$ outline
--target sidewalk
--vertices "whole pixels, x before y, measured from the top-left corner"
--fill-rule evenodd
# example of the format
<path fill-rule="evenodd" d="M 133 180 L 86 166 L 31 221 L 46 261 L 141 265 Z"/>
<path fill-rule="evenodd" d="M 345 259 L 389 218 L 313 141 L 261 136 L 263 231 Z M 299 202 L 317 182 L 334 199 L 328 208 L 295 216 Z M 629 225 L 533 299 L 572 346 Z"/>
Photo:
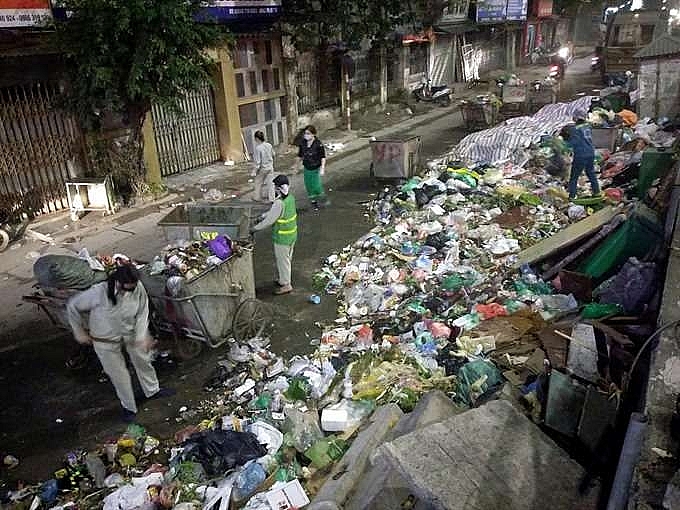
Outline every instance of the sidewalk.
<path fill-rule="evenodd" d="M 250 162 L 242 162 L 230 167 L 218 162 L 211 165 L 168 177 L 165 181 L 169 194 L 157 200 L 150 200 L 122 210 L 111 216 L 103 217 L 95 213 L 91 213 L 72 223 L 67 212 L 42 218 L 32 224 L 30 228 L 43 234 L 51 235 L 57 243 L 74 238 L 78 239 L 112 226 L 120 226 L 153 212 L 159 211 L 187 201 L 201 200 L 205 192 L 214 187 L 219 180 L 219 189 L 225 194 L 225 198 L 240 198 L 253 191 L 253 185 L 249 182 Z M 384 127 L 374 130 L 361 129 L 350 131 L 335 128 L 320 135 L 325 144 L 336 145 L 338 150 L 328 152 L 329 174 L 341 160 L 368 148 L 371 138 L 387 138 L 433 122 L 448 115 L 455 115 L 451 122 L 452 127 L 460 126 L 462 119 L 459 113 L 458 102 L 496 89 L 494 79 L 489 79 L 487 83 L 483 83 L 469 90 L 466 83 L 455 83 L 452 106 L 445 107 L 429 104 L 392 104 L 385 113 L 358 113 L 354 115 L 358 126 L 372 123 L 361 118 L 372 115 L 383 119 L 371 119 L 378 124 L 382 123 Z M 280 172 L 293 175 L 298 173 L 297 166 L 296 147 L 278 148 L 279 155 L 277 165 Z M 545 77 L 547 68 L 543 65 L 518 67 L 514 72 L 527 82 Z M 409 116 L 404 119 L 392 119 L 395 108 L 403 110 Z M 490 78 L 504 74 L 503 69 L 486 74 Z M 427 108 L 426 113 L 414 114 L 421 108 Z"/>

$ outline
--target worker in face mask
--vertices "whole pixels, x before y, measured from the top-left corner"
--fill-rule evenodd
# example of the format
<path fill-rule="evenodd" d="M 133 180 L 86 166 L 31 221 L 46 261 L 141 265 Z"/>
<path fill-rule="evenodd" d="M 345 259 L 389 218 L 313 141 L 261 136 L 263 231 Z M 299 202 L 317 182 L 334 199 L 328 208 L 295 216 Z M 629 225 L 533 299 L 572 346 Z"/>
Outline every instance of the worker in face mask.
<path fill-rule="evenodd" d="M 130 264 L 122 264 L 109 276 L 108 281 L 97 284 L 70 299 L 67 305 L 67 316 L 76 341 L 93 346 L 104 371 L 112 382 L 123 409 L 122 419 L 127 422 L 135 421 L 137 407 L 130 374 L 127 368 L 123 348 L 127 351 L 146 398 L 155 398 L 168 397 L 176 394 L 173 388 L 160 388 L 157 376 L 151 361 L 151 338 L 148 330 L 149 312 L 149 302 L 147 293 L 139 279 L 138 271 Z M 90 314 L 87 326 L 82 320 L 85 313 Z"/>
<path fill-rule="evenodd" d="M 297 238 L 297 213 L 295 200 L 289 189 L 290 185 L 288 177 L 284 175 L 279 175 L 274 179 L 275 193 L 275 199 L 270 209 L 264 216 L 262 220 L 252 228 L 251 234 L 272 226 L 272 233 L 277 276 L 275 281 L 276 287 L 274 291 L 275 296 L 292 292 L 291 277 L 292 256 Z"/>

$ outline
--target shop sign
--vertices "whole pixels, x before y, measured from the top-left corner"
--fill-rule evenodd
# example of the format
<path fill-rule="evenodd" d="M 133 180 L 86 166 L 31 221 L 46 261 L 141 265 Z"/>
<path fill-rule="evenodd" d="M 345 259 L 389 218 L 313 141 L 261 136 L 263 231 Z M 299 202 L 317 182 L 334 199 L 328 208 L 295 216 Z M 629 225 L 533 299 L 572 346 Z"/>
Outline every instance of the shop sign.
<path fill-rule="evenodd" d="M 232 0 L 228 1 L 217 0 L 203 10 L 201 17 L 202 19 L 211 18 L 219 22 L 226 21 L 233 21 L 241 19 L 264 18 L 269 18 L 278 16 L 281 12 L 281 0 Z"/>
<path fill-rule="evenodd" d="M 528 0 L 508 0 L 507 3 L 506 17 L 507 21 L 525 21 L 527 18 Z"/>
<path fill-rule="evenodd" d="M 33 27 L 39 26 L 51 18 L 51 12 L 49 0 L 0 0 L 0 28 Z"/>
<path fill-rule="evenodd" d="M 479 23 L 489 23 L 505 21 L 506 17 L 507 4 L 507 0 L 485 0 L 477 3 L 476 21 Z"/>

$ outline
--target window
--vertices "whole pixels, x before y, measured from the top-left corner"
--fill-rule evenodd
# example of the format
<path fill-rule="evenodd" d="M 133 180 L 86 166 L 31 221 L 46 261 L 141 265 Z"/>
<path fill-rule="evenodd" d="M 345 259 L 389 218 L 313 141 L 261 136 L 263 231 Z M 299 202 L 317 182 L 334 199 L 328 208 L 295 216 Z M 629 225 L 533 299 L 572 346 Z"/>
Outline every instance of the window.
<path fill-rule="evenodd" d="M 250 95 L 254 95 L 258 93 L 257 80 L 256 72 L 254 71 L 250 71 L 249 74 L 250 91 Z"/>
<path fill-rule="evenodd" d="M 281 88 L 279 70 L 277 67 L 272 70 L 273 74 L 273 90 L 280 90 Z"/>
<path fill-rule="evenodd" d="M 244 78 L 242 73 L 236 73 L 235 76 L 237 95 L 239 97 L 245 97 L 246 93 L 245 92 Z"/>
<path fill-rule="evenodd" d="M 270 92 L 270 87 L 269 70 L 265 69 L 261 71 L 263 92 L 266 93 Z"/>
<path fill-rule="evenodd" d="M 239 106 L 239 113 L 240 117 L 241 127 L 245 127 L 254 125 L 258 123 L 257 108 L 257 103 L 250 103 L 243 105 Z"/>
<path fill-rule="evenodd" d="M 236 48 L 234 52 L 234 66 L 236 69 L 240 68 L 244 68 L 248 67 L 248 59 L 247 42 L 243 40 L 239 40 L 237 43 Z"/>
<path fill-rule="evenodd" d="M 411 44 L 409 47 L 409 66 L 411 75 L 423 73 L 427 72 L 428 47 L 428 43 L 421 43 L 419 44 Z"/>
<path fill-rule="evenodd" d="M 647 45 L 651 43 L 653 39 L 655 29 L 655 25 L 643 25 L 641 28 L 641 37 L 640 46 Z"/>
<path fill-rule="evenodd" d="M 275 102 L 274 104 L 275 99 L 271 99 L 263 102 L 264 104 L 264 118 L 265 122 L 272 121 L 276 113 L 276 107 Z"/>
<path fill-rule="evenodd" d="M 265 64 L 268 65 L 272 65 L 273 63 L 272 41 L 271 40 L 267 40 L 264 44 L 265 44 Z"/>
<path fill-rule="evenodd" d="M 272 141 L 274 141 L 274 133 L 272 124 L 267 124 L 265 129 L 266 133 L 267 140 Z"/>

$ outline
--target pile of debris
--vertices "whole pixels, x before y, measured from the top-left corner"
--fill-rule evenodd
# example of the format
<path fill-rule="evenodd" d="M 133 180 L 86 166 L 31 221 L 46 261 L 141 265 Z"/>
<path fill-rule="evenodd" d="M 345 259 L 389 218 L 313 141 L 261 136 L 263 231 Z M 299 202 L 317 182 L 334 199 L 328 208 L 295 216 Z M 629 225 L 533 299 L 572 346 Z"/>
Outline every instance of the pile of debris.
<path fill-rule="evenodd" d="M 92 451 L 72 454 L 50 482 L 1 494 L 3 500 L 34 508 L 202 508 L 288 509 L 305 506 L 327 479 L 331 485 L 342 472 L 327 477 L 377 407 L 413 411 L 422 395 L 438 389 L 462 409 L 478 406 L 500 390 L 536 421 L 595 449 L 617 413 L 618 401 L 609 397 L 624 389 L 644 320 L 655 292 L 659 266 L 646 250 L 664 236 L 658 220 L 667 205 L 668 178 L 624 188 L 585 205 L 569 204 L 558 173 L 546 172 L 546 161 L 568 151 L 557 135 L 575 110 L 589 104 L 589 97 L 567 105 L 556 105 L 532 120 L 523 119 L 467 138 L 449 157 L 431 163 L 424 174 L 380 193 L 371 205 L 377 226 L 350 246 L 328 257 L 313 281 L 319 291 L 338 296 L 338 319 L 323 326 L 318 348 L 308 356 L 284 360 L 269 350 L 266 338 L 234 343 L 205 385 L 210 397 L 194 410 L 181 409 L 177 420 L 188 425 L 167 442 L 160 442 L 138 426 L 130 427 L 125 435 Z M 233 245 L 221 242 L 177 246 L 149 265 L 151 272 L 182 279 L 227 256 Z M 629 177 L 638 163 L 637 179 L 642 182 L 644 155 L 638 159 L 606 154 Z M 647 206 L 629 201 L 641 188 L 657 190 Z M 527 132 L 507 137 L 520 124 Z M 638 151 L 652 139 L 637 144 Z"/>

